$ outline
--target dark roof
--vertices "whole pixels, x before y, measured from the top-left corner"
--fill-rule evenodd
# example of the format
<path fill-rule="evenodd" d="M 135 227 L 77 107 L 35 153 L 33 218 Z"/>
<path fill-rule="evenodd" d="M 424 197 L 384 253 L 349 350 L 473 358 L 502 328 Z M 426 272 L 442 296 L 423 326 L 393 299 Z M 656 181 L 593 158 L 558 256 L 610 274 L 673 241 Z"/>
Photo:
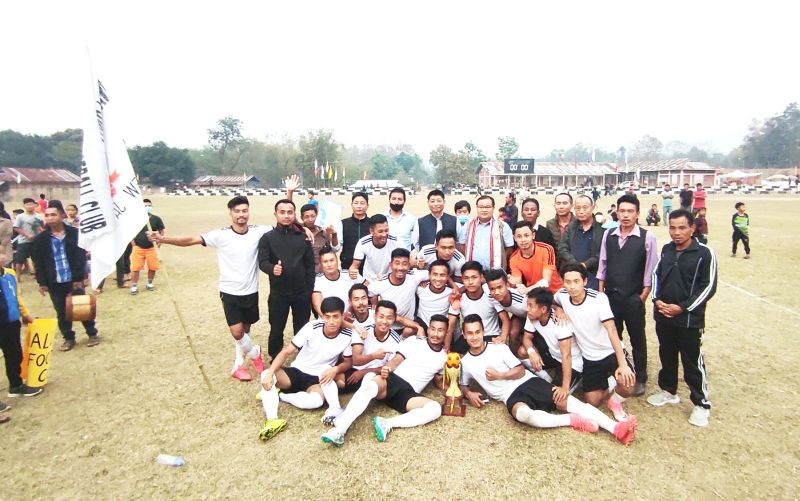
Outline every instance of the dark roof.
<path fill-rule="evenodd" d="M 11 167 L 3 166 L 0 169 L 0 180 L 12 184 L 16 184 L 18 180 L 22 183 L 29 184 L 80 184 L 80 177 L 76 174 L 64 169 L 54 168 Z"/>
<path fill-rule="evenodd" d="M 213 186 L 240 186 L 252 180 L 259 182 L 261 181 L 253 175 L 250 175 L 246 177 L 237 175 L 222 176 L 214 175 L 205 175 L 197 178 L 190 183 L 191 186 L 208 186 L 213 182 Z"/>

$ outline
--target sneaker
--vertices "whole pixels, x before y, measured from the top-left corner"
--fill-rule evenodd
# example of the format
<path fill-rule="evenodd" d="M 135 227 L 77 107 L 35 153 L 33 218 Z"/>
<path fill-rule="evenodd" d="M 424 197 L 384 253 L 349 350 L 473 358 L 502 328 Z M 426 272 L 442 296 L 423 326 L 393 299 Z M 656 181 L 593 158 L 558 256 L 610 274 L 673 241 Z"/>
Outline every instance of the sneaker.
<path fill-rule="evenodd" d="M 260 345 L 254 345 L 258 349 L 258 353 L 256 357 L 251 359 L 253 366 L 259 375 L 265 371 L 265 366 L 262 358 L 262 354 Z"/>
<path fill-rule="evenodd" d="M 331 444 L 336 447 L 341 447 L 344 443 L 344 434 L 339 431 L 335 429 L 332 429 L 327 432 L 321 435 L 321 439 L 323 443 Z"/>
<path fill-rule="evenodd" d="M 575 429 L 581 431 L 586 432 L 593 433 L 598 431 L 599 427 L 597 423 L 583 416 L 573 413 L 569 413 L 570 421 L 570 426 Z"/>
<path fill-rule="evenodd" d="M 92 347 L 96 346 L 100 344 L 100 339 L 99 335 L 95 335 L 93 336 L 89 336 L 88 342 L 87 343 L 87 347 Z"/>
<path fill-rule="evenodd" d="M 328 426 L 335 426 L 335 420 L 343 411 L 342 407 L 336 408 L 330 408 L 330 406 L 321 419 L 322 424 Z"/>
<path fill-rule="evenodd" d="M 74 339 L 65 339 L 62 343 L 59 348 L 60 351 L 64 352 L 69 351 L 74 348 L 76 343 Z"/>
<path fill-rule="evenodd" d="M 638 422 L 635 416 L 630 416 L 627 420 L 618 422 L 615 426 L 613 434 L 622 444 L 629 445 L 634 439 L 636 430 L 638 426 Z"/>
<path fill-rule="evenodd" d="M 695 406 L 689 418 L 689 423 L 695 426 L 701 427 L 705 427 L 709 424 L 709 420 L 710 410 L 699 406 Z"/>
<path fill-rule="evenodd" d="M 39 387 L 37 388 L 29 387 L 23 384 L 13 388 L 9 388 L 7 396 L 10 398 L 14 398 L 22 396 L 25 397 L 33 397 L 43 392 L 43 388 Z"/>
<path fill-rule="evenodd" d="M 607 407 L 613 412 L 614 418 L 618 421 L 623 421 L 627 419 L 628 415 L 625 411 L 621 402 L 617 402 L 610 397 L 607 402 Z"/>
<path fill-rule="evenodd" d="M 632 396 L 637 397 L 644 395 L 646 390 L 645 383 L 643 382 L 636 382 L 633 388 L 632 392 Z"/>
<path fill-rule="evenodd" d="M 669 404 L 676 404 L 680 403 L 680 399 L 678 395 L 669 392 L 665 390 L 662 390 L 652 395 L 647 398 L 648 403 L 654 406 L 660 407 Z"/>
<path fill-rule="evenodd" d="M 130 294 L 133 295 L 137 295 L 139 291 L 138 290 L 138 286 L 134 285 L 130 287 Z"/>
<path fill-rule="evenodd" d="M 388 435 L 392 429 L 388 422 L 388 420 L 384 418 L 375 416 L 373 419 L 373 424 L 376 435 L 377 441 L 384 442 L 388 437 Z"/>
<path fill-rule="evenodd" d="M 8 411 L 12 408 L 11 405 L 7 404 L 3 403 L 5 402 L 0 402 L 0 412 L 4 412 Z"/>
<path fill-rule="evenodd" d="M 244 365 L 237 367 L 237 369 L 232 373 L 232 377 L 241 381 L 251 381 L 252 377 L 249 372 Z"/>
<path fill-rule="evenodd" d="M 146 290 L 149 291 L 154 291 L 155 289 L 154 285 L 150 283 L 147 283 L 146 286 Z"/>
<path fill-rule="evenodd" d="M 275 436 L 278 433 L 283 430 L 286 425 L 287 421 L 284 419 L 276 418 L 278 419 L 267 419 L 264 424 L 259 434 L 259 438 L 264 441 L 268 440 Z"/>
<path fill-rule="evenodd" d="M 733 253 L 729 255 L 731 256 L 730 257 L 734 258 L 737 256 L 735 255 L 737 254 Z"/>
<path fill-rule="evenodd" d="M 750 255 L 748 254 L 747 254 L 742 258 L 746 259 L 750 259 Z"/>

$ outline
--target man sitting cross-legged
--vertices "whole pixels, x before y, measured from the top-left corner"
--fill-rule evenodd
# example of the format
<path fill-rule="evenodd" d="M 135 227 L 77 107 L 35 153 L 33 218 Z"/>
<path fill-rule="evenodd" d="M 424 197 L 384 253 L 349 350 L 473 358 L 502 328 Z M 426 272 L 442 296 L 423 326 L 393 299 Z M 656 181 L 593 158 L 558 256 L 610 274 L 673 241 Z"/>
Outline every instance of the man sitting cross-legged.
<path fill-rule="evenodd" d="M 381 368 L 394 356 L 402 339 L 401 335 L 392 328 L 396 315 L 396 306 L 391 301 L 379 301 L 375 307 L 374 323 L 364 327 L 367 333 L 365 340 L 357 335 L 352 336 L 351 346 L 353 367 L 344 374 L 336 377 L 341 393 L 351 393 L 359 389 L 363 377 L 369 373 L 380 373 Z M 333 424 L 334 416 L 329 414 L 325 424 Z"/>
<path fill-rule="evenodd" d="M 435 376 L 441 373 L 447 357 L 443 344 L 449 321 L 442 315 L 434 315 L 430 321 L 427 338 L 412 336 L 403 341 L 398 348 L 397 353 L 387 364 L 382 367 L 380 375 L 367 374 L 362 381 L 361 387 L 354 395 L 344 410 L 335 420 L 335 427 L 321 436 L 323 442 L 341 446 L 344 442 L 344 436 L 354 421 L 362 414 L 373 399 L 383 402 L 401 414 L 390 418 L 375 417 L 372 421 L 378 441 L 385 441 L 392 428 L 403 428 L 419 426 L 434 421 L 441 416 L 441 407 L 439 403 L 419 394 Z"/>
<path fill-rule="evenodd" d="M 352 330 L 343 327 L 344 302 L 338 297 L 330 297 L 323 300 L 321 306 L 322 320 L 309 322 L 292 338 L 291 343 L 279 352 L 268 369 L 261 374 L 262 389 L 260 393 L 266 421 L 259 435 L 262 440 L 270 439 L 285 427 L 286 420 L 278 418 L 279 399 L 301 409 L 315 409 L 323 406 L 323 401 L 327 401 L 329 408 L 327 414 L 334 414 L 340 411 L 337 386 L 335 380 L 336 375 L 347 371 L 352 366 L 351 353 Z M 289 355 L 298 354 L 290 367 L 284 368 L 283 365 Z M 341 356 L 343 361 L 337 364 Z"/>
<path fill-rule="evenodd" d="M 472 405 L 479 408 L 483 406 L 480 394 L 468 388 L 470 381 L 475 381 L 492 399 L 505 402 L 509 412 L 519 422 L 538 428 L 549 428 L 569 426 L 582 431 L 595 432 L 600 427 L 612 434 L 621 442 L 627 445 L 633 440 L 637 425 L 636 417 L 632 416 L 621 422 L 615 421 L 591 405 L 583 403 L 540 378 L 533 376 L 513 354 L 507 345 L 490 343 L 484 340 L 483 324 L 479 315 L 471 314 L 464 319 L 464 336 L 469 347 L 462 360 L 461 388 L 464 394 Z M 551 414 L 556 409 L 568 412 L 568 414 Z"/>

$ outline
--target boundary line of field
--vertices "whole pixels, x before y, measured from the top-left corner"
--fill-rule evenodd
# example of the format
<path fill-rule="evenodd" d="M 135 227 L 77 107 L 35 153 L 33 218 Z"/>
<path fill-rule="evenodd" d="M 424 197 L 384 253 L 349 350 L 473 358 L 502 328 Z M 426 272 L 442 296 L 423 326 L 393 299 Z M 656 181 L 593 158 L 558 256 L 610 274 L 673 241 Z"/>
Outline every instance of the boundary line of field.
<path fill-rule="evenodd" d="M 773 302 L 747 290 L 727 282 L 720 280 L 719 279 L 719 283 L 758 300 L 782 310 L 795 316 L 800 317 L 800 311 L 798 311 L 789 307 Z"/>

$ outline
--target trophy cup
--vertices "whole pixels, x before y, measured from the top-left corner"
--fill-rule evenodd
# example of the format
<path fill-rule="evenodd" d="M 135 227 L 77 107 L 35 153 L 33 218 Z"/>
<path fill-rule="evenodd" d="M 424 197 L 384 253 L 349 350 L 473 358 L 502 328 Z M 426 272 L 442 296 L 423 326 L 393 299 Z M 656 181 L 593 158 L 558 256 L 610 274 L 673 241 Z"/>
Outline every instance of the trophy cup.
<path fill-rule="evenodd" d="M 449 352 L 447 358 L 443 371 L 444 372 L 443 383 L 443 389 L 446 388 L 444 403 L 442 405 L 442 415 L 451 416 L 465 417 L 466 407 L 458 382 L 461 370 L 460 361 L 460 354 L 453 352 Z"/>

